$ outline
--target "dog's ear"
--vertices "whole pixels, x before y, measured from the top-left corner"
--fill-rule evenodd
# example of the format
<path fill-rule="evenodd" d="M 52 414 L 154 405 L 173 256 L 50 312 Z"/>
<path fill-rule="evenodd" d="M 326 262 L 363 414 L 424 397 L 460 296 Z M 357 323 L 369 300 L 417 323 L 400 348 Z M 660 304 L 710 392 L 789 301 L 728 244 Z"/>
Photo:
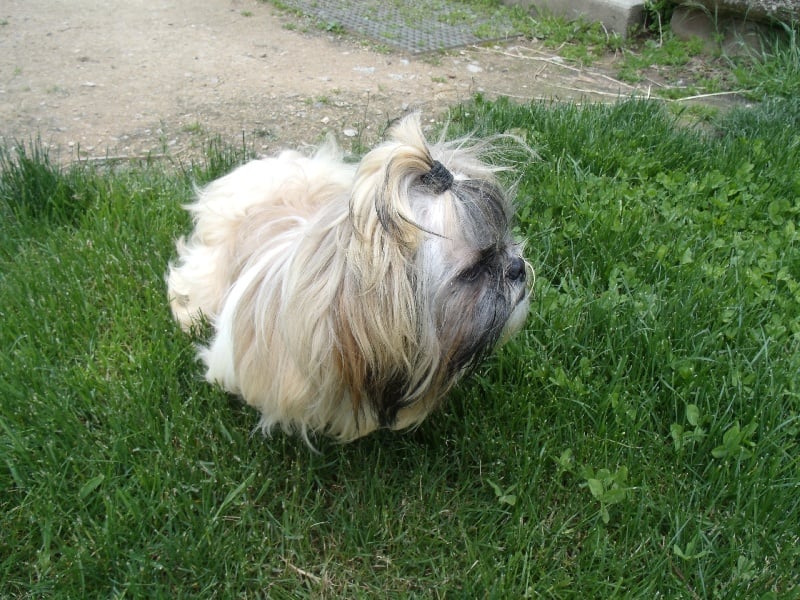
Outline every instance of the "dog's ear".
<path fill-rule="evenodd" d="M 412 194 L 433 194 L 421 178 L 432 169 L 433 161 L 422 133 L 418 115 L 410 115 L 394 127 L 390 140 L 368 153 L 359 165 L 350 201 L 352 236 L 347 242 L 347 266 L 333 314 L 340 373 L 352 395 L 353 409 L 356 414 L 368 412 L 382 426 L 391 426 L 401 408 L 419 400 L 422 390 L 430 387 L 439 353 L 429 347 L 437 344 L 433 334 L 426 338 L 424 304 L 418 296 L 419 276 L 413 257 L 426 232 L 417 222 L 412 205 Z"/>
<path fill-rule="evenodd" d="M 371 151 L 362 159 L 357 172 L 350 204 L 351 215 L 355 229 L 374 248 L 387 241 L 413 251 L 418 245 L 423 228 L 417 223 L 412 208 L 410 198 L 412 190 L 419 189 L 424 176 L 435 166 L 428 145 L 424 138 L 418 114 L 410 114 L 393 127 L 390 140 Z"/>

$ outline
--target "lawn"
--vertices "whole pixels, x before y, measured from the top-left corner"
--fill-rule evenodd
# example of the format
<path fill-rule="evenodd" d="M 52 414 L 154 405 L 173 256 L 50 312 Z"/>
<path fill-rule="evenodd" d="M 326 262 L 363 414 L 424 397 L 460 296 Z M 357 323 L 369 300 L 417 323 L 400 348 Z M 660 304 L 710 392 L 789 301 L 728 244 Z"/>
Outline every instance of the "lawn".
<path fill-rule="evenodd" d="M 657 102 L 631 101 L 609 106 L 521 105 L 478 98 L 451 111 L 452 132 L 514 132 L 536 149 L 538 160 L 522 162 L 506 179 L 517 188 L 518 228 L 537 273 L 530 318 L 525 330 L 454 391 L 447 405 L 412 433 L 381 432 L 344 447 L 318 438 L 316 454 L 299 439 L 255 433 L 256 414 L 203 381 L 192 343 L 170 319 L 163 278 L 176 236 L 189 228 L 180 204 L 190 200 L 193 184 L 208 181 L 242 159 L 244 153 L 210 146 L 205 164 L 57 167 L 35 144 L 2 150 L 0 165 L 0 598 L 479 597 L 504 598 L 800 598 L 800 99 L 775 99 L 692 126 Z"/>

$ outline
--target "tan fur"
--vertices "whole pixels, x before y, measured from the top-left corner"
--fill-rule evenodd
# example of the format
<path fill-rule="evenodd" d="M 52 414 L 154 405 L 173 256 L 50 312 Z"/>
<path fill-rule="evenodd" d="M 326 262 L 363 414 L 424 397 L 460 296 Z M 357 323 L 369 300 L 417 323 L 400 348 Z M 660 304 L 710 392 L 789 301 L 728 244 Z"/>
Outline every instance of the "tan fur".
<path fill-rule="evenodd" d="M 214 326 L 214 338 L 199 354 L 207 367 L 207 377 L 260 410 L 265 432 L 278 425 L 288 432 L 322 432 L 347 442 L 382 426 L 398 429 L 416 425 L 436 406 L 462 372 L 451 360 L 463 354 L 452 342 L 484 349 L 482 324 L 457 325 L 453 315 L 469 320 L 470 311 L 487 320 L 487 343 L 520 327 L 528 306 L 524 281 L 507 281 L 498 273 L 491 281 L 496 290 L 466 289 L 458 273 L 478 256 L 476 233 L 486 229 L 496 247 L 499 271 L 519 255 L 502 215 L 484 224 L 462 222 L 482 212 L 463 208 L 482 199 L 459 197 L 455 189 L 433 196 L 419 182 L 435 160 L 443 161 L 459 181 L 481 180 L 494 187 L 493 168 L 483 165 L 471 149 L 458 144 L 426 145 L 417 115 L 411 115 L 394 128 L 391 139 L 368 153 L 357 167 L 343 162 L 339 150 L 329 143 L 310 158 L 294 152 L 250 162 L 199 191 L 197 201 L 187 207 L 194 219 L 193 235 L 177 242 L 178 260 L 171 266 L 167 278 L 172 312 L 185 330 L 204 317 Z M 474 298 L 479 307 L 441 305 L 463 298 Z M 495 213 L 511 212 L 504 203 Z M 496 308 L 489 299 L 503 297 Z"/>

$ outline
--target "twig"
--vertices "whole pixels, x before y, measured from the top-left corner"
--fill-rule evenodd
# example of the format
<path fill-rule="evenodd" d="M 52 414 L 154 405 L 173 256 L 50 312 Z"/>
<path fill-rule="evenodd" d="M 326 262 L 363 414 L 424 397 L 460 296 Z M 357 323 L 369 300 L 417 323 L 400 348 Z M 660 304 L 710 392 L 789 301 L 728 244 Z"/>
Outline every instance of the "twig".
<path fill-rule="evenodd" d="M 597 90 L 585 89 L 566 86 L 559 86 L 555 85 L 555 87 L 569 91 L 582 93 L 587 94 L 592 94 L 605 96 L 612 97 L 619 97 L 622 95 L 618 92 L 608 92 Z M 649 97 L 649 92 L 644 96 Z M 639 91 L 638 89 L 634 88 L 634 91 Z"/>
<path fill-rule="evenodd" d="M 718 92 L 688 96 L 680 98 L 670 99 L 670 101 L 677 102 L 689 100 L 702 99 L 712 97 L 730 95 L 737 95 L 746 93 L 750 90 L 734 90 L 732 91 L 728 91 Z"/>
<path fill-rule="evenodd" d="M 675 87 L 672 87 L 668 86 L 649 77 L 644 77 L 644 81 L 645 80 L 651 83 L 651 84 L 661 88 L 665 88 L 669 87 L 669 89 L 675 89 Z"/>
<path fill-rule="evenodd" d="M 97 156 L 80 158 L 79 160 L 89 163 L 120 162 L 167 158 L 165 157 L 168 155 L 162 154 L 148 154 L 144 155 L 119 155 Z"/>
<path fill-rule="evenodd" d="M 608 75 L 595 71 L 582 68 L 573 67 L 558 60 L 551 56 L 541 57 L 527 55 L 519 53 L 515 54 L 500 50 L 490 48 L 489 51 L 514 58 L 537 61 L 549 64 L 579 73 L 585 73 L 592 76 L 596 76 L 611 82 L 617 85 L 626 87 L 630 89 L 636 89 L 636 87 L 614 78 Z M 543 71 L 541 70 L 537 74 L 537 76 Z"/>
<path fill-rule="evenodd" d="M 620 85 L 627 87 L 631 89 L 637 89 L 637 87 L 626 83 L 622 81 L 609 76 L 602 73 L 592 72 L 594 74 L 611 82 L 615 84 Z"/>
<path fill-rule="evenodd" d="M 582 69 L 570 66 L 558 60 L 556 60 L 552 57 L 547 57 L 547 58 L 531 56 L 520 54 L 514 54 L 500 50 L 489 49 L 490 52 L 496 53 L 515 58 L 545 62 L 561 68 L 577 72 L 581 72 L 584 70 Z"/>
<path fill-rule="evenodd" d="M 313 574 L 297 567 L 286 561 L 286 565 L 293 570 L 298 574 L 311 580 L 313 583 L 318 584 L 320 583 L 321 579 L 320 577 Z"/>

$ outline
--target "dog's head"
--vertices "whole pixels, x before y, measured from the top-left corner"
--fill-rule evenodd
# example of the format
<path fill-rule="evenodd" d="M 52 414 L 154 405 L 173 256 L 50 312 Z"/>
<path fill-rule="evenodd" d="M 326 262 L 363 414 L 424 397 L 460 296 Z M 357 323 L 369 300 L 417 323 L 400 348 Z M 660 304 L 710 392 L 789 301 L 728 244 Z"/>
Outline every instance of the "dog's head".
<path fill-rule="evenodd" d="M 359 165 L 350 205 L 351 234 L 346 243 L 348 269 L 338 307 L 334 310 L 342 371 L 353 396 L 355 411 L 364 411 L 363 400 L 380 426 L 400 428 L 420 422 L 460 376 L 478 364 L 493 347 L 521 328 L 527 315 L 529 282 L 532 272 L 522 255 L 522 247 L 511 236 L 512 205 L 495 178 L 496 169 L 481 162 L 478 150 L 465 140 L 429 146 L 424 139 L 418 117 L 411 114 L 394 127 L 391 140 L 368 153 Z"/>

